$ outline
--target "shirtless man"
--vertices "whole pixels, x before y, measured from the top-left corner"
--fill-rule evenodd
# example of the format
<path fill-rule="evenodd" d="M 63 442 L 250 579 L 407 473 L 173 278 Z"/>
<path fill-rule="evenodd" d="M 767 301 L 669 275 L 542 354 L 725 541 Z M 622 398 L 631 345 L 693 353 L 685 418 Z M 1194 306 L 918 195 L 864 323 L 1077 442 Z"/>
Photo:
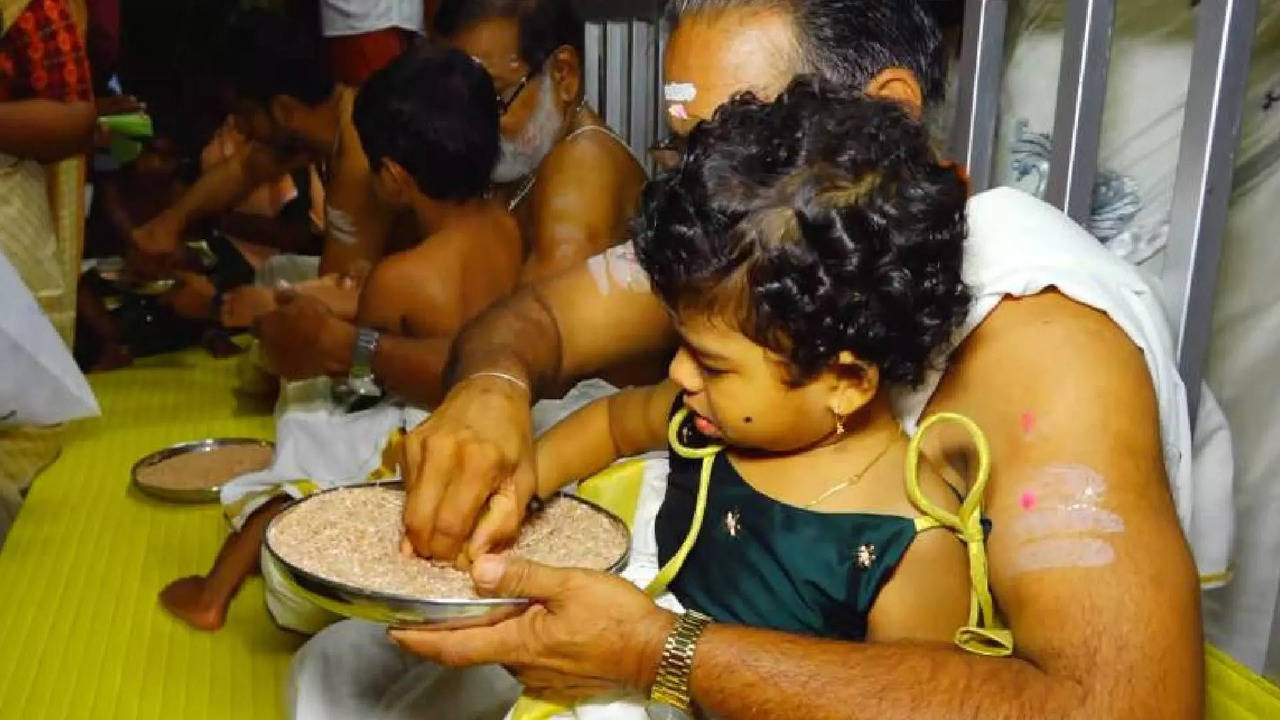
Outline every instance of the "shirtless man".
<path fill-rule="evenodd" d="M 361 276 L 383 254 L 395 216 L 376 201 L 365 158 L 350 118 L 355 88 L 334 83 L 322 46 L 310 27 L 274 12 L 257 10 L 240 15 L 229 30 L 222 81 L 239 131 L 251 141 L 236 154 L 207 171 L 175 203 L 134 232 L 128 254 L 132 268 L 143 275 L 175 274 L 183 281 L 170 302 L 185 315 L 205 317 L 221 306 L 220 318 L 226 326 L 242 328 L 275 306 L 274 290 L 249 284 L 230 289 L 222 297 L 205 276 L 174 270 L 188 225 L 237 206 L 258 187 L 312 164 L 322 169 L 325 188 L 325 235 L 319 279 L 298 284 L 297 289 L 319 299 L 343 317 L 354 316 L 360 283 L 347 281 L 349 276 Z M 400 247 L 417 241 L 411 223 L 395 222 Z"/>
<path fill-rule="evenodd" d="M 358 93 L 352 118 L 374 171 L 375 189 L 387 206 L 412 211 L 426 238 L 417 245 L 379 260 L 363 287 L 356 320 L 363 326 L 410 337 L 442 340 L 438 363 L 441 369 L 447 356 L 447 342 L 463 323 L 516 288 L 522 263 L 522 243 L 519 228 L 501 200 L 489 196 L 490 174 L 499 157 L 497 106 L 491 80 L 469 56 L 455 50 L 420 43 L 373 76 Z"/>
<path fill-rule="evenodd" d="M 326 240 L 320 268 L 321 274 L 346 274 L 358 266 L 368 267 L 383 255 L 392 216 L 377 203 L 365 157 L 350 118 L 355 89 L 334 82 L 320 41 L 308 26 L 269 11 L 250 11 L 241 16 L 228 34 L 226 81 L 233 96 L 233 111 L 242 132 L 253 141 L 240 152 L 202 176 L 181 199 L 135 232 L 130 254 L 134 267 L 145 273 L 162 273 L 172 266 L 181 247 L 183 233 L 190 224 L 236 205 L 255 189 L 312 162 L 326 169 Z M 348 306 L 354 308 L 354 289 Z"/>
<path fill-rule="evenodd" d="M 413 248 L 387 257 L 378 263 L 364 286 L 357 315 L 363 326 L 437 342 L 438 366 L 443 366 L 451 336 L 463 322 L 515 288 L 521 268 L 522 245 L 518 227 L 502 202 L 487 196 L 491 171 L 499 156 L 497 104 L 491 79 L 469 56 L 455 50 L 419 43 L 369 78 L 355 99 L 352 118 L 375 172 L 375 186 L 380 198 L 391 207 L 411 211 L 429 235 Z M 285 507 L 279 486 L 270 486 L 256 500 L 238 496 L 235 503 L 262 503 L 252 510 L 234 511 L 237 528 L 228 538 L 207 575 L 182 578 L 169 584 L 159 595 L 165 608 L 198 629 L 215 630 L 223 625 L 228 605 L 241 583 L 257 565 L 261 541 L 267 522 Z"/>
<path fill-rule="evenodd" d="M 446 0 L 436 14 L 435 29 L 447 42 L 481 61 L 495 79 L 502 111 L 502 154 L 493 176 L 520 223 L 527 250 L 522 280 L 527 283 L 580 265 L 585 259 L 625 239 L 646 174 L 627 148 L 582 101 L 582 25 L 565 0 Z M 339 376 L 351 373 L 357 327 L 330 312 L 323 304 L 300 296 L 257 322 L 257 332 L 270 365 L 285 378 L 296 379 L 326 374 Z M 422 380 L 438 375 L 433 350 L 405 337 L 383 336 L 372 354 L 372 369 L 382 386 L 418 404 L 433 404 L 440 396 L 439 384 Z"/>
<path fill-rule="evenodd" d="M 515 211 L 531 247 L 523 279 L 536 280 L 579 265 L 583 260 L 624 240 L 646 175 L 627 147 L 583 101 L 583 25 L 566 0 L 445 0 L 435 16 L 434 30 L 443 40 L 478 59 L 494 78 L 502 105 L 503 152 L 493 176 Z"/>
<path fill-rule="evenodd" d="M 1189 456 L 1185 402 L 1179 410 L 1168 350 L 1162 365 L 1148 364 L 1143 348 L 1160 349 L 1162 315 L 1131 269 L 1095 256 L 1096 244 L 1050 208 L 1008 189 L 974 197 L 969 215 L 975 269 L 1003 262 L 1006 273 L 1024 272 L 1015 257 L 1032 241 L 1060 243 L 1056 279 L 1007 290 L 980 273 L 974 280 L 976 325 L 952 356 L 936 392 L 918 394 L 912 415 L 950 410 L 970 416 L 988 435 L 994 465 L 986 497 L 991 522 L 990 575 L 997 604 L 1016 641 L 1014 658 L 981 658 L 944 646 L 844 643 L 713 624 L 699 635 L 669 636 L 676 619 L 626 582 L 603 574 L 553 569 L 484 553 L 512 536 L 534 487 L 527 403 L 542 390 L 640 353 L 678 345 L 670 319 L 626 255 L 617 251 L 590 266 L 528 289 L 482 315 L 453 344 L 452 391 L 408 443 L 406 534 L 419 553 L 468 563 L 481 593 L 540 600 L 524 614 L 481 629 L 395 631 L 394 640 L 422 656 L 456 667 L 495 662 L 513 670 L 532 693 L 565 698 L 619 687 L 649 693 L 659 669 L 710 716 L 726 718 L 982 718 L 997 720 L 1202 717 L 1203 672 L 1197 577 L 1169 488 L 1185 501 L 1186 469 L 1161 443 Z M 936 30 L 916 0 L 680 0 L 665 60 L 670 124 L 680 134 L 738 90 L 773 96 L 798 72 L 813 72 L 919 109 L 940 90 L 941 66 Z M 1147 324 L 1124 324 L 1050 286 L 1073 286 L 1094 272 L 1109 289 L 1133 282 L 1125 297 L 1140 304 Z M 935 452 L 964 468 L 964 450 L 945 437 Z M 694 658 L 682 670 L 667 644 Z M 930 677 L 935 689 L 921 693 L 917 677 Z"/>

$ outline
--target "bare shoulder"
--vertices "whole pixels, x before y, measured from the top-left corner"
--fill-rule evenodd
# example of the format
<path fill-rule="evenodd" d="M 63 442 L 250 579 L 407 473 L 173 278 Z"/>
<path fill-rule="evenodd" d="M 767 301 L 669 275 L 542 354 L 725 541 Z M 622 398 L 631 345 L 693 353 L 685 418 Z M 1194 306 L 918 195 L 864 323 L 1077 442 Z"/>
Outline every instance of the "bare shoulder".
<path fill-rule="evenodd" d="M 570 194 L 590 198 L 593 204 L 608 209 L 616 205 L 622 195 L 630 195 L 645 182 L 645 173 L 626 147 L 609 132 L 592 130 L 578 133 L 554 146 L 545 159 L 539 171 L 539 184 L 544 186 L 534 191 L 541 196 Z"/>
<path fill-rule="evenodd" d="M 1040 408 L 1102 416 L 1102 420 L 1124 417 L 1126 426 L 1159 429 L 1154 391 L 1143 352 L 1108 315 L 1051 290 L 1027 298 L 1005 298 L 949 359 L 945 375 L 929 407 L 930 413 L 949 409 L 971 415 L 997 443 L 1001 438 L 1012 440 L 1033 429 L 1041 413 Z"/>
<path fill-rule="evenodd" d="M 415 267 L 421 264 L 412 256 L 413 250 L 389 254 L 375 264 L 365 281 L 363 289 L 361 303 L 385 303 L 393 297 L 398 296 L 414 281 Z"/>
<path fill-rule="evenodd" d="M 407 263 L 403 253 L 394 253 L 383 258 L 377 262 L 367 276 L 361 289 L 357 310 L 357 322 L 361 325 L 371 326 L 386 332 L 399 333 L 402 329 L 403 310 L 407 303 L 404 295 L 407 285 Z"/>
<path fill-rule="evenodd" d="M 608 166 L 616 170 L 614 174 L 620 177 L 633 171 L 644 172 L 624 144 L 603 126 L 592 126 L 600 128 L 589 130 L 584 128 L 574 133 L 564 141 L 557 144 L 548 155 L 546 160 L 552 168 L 565 169 L 581 168 L 580 163 L 586 162 L 596 166 Z"/>
<path fill-rule="evenodd" d="M 1199 705 L 1201 650 L 1195 569 L 1174 510 L 1163 460 L 1158 405 L 1142 350 L 1106 315 L 1052 291 L 1025 298 L 1004 300 L 954 355 L 929 411 L 959 411 L 977 421 L 989 439 L 992 465 L 984 500 L 993 528 L 988 545 L 992 585 L 996 599 L 1017 640 L 1018 654 L 1049 673 L 1073 679 L 1101 710 L 1092 716 L 1194 717 Z M 968 438 L 940 434 L 945 452 L 967 445 Z M 1152 656 L 1162 658 L 1158 668 L 1149 666 Z"/>
<path fill-rule="evenodd" d="M 1006 364 L 1021 366 L 1028 372 L 1038 372 L 1046 366 L 1057 367 L 1059 375 L 1080 372 L 1104 375 L 1123 375 L 1135 372 L 1146 373 L 1142 352 L 1123 330 L 1103 312 L 1074 300 L 1055 290 L 1049 290 L 1032 296 L 1004 299 L 964 343 L 953 365 L 961 371 L 983 374 L 997 370 L 992 358 L 1001 357 L 1010 358 Z"/>

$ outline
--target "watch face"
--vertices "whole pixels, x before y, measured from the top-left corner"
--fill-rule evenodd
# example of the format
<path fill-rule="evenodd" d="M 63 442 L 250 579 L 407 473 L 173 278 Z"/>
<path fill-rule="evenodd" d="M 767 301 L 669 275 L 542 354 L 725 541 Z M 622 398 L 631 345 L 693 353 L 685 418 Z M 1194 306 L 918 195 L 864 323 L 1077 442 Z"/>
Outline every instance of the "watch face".
<path fill-rule="evenodd" d="M 691 715 L 673 706 L 662 703 L 650 701 L 645 706 L 645 710 L 647 715 L 650 720 L 691 720 Z"/>
<path fill-rule="evenodd" d="M 371 374 L 362 376 L 349 377 L 346 382 L 349 389 L 358 395 L 368 397 L 377 396 L 381 394 L 381 389 L 376 382 Z"/>

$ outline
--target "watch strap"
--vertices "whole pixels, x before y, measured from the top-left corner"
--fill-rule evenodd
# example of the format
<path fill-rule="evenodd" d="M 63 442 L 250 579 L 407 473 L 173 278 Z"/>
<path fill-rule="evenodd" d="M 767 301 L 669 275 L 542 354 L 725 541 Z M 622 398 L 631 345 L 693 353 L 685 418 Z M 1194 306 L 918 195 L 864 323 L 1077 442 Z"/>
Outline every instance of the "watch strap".
<path fill-rule="evenodd" d="M 652 701 L 671 706 L 686 712 L 690 710 L 692 702 L 689 686 L 697 643 L 706 627 L 712 622 L 708 616 L 693 610 L 686 612 L 679 617 L 667 638 L 659 664 L 651 696 Z"/>
<path fill-rule="evenodd" d="M 378 330 L 368 327 L 358 327 L 354 342 L 351 366 L 345 384 L 347 388 L 357 396 L 362 397 L 373 397 L 381 394 L 381 390 L 374 377 L 372 367 L 374 355 L 377 349 L 381 335 Z"/>
<path fill-rule="evenodd" d="M 358 327 L 354 341 L 351 368 L 349 374 L 353 379 L 369 377 L 373 374 L 372 369 L 373 360 L 380 338 L 380 332 L 374 328 L 362 326 Z"/>

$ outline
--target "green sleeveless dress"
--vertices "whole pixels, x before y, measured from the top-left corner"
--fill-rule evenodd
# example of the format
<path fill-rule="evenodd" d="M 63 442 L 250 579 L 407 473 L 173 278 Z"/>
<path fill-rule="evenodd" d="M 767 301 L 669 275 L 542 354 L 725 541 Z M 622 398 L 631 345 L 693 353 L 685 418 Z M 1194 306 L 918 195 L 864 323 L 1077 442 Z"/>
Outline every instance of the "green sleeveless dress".
<path fill-rule="evenodd" d="M 918 532 L 916 519 L 896 515 L 816 512 L 780 502 L 757 491 L 740 476 L 724 453 L 714 456 L 704 520 L 696 543 L 668 587 L 686 608 L 701 611 L 717 621 L 845 640 L 862 640 L 866 638 L 868 614 Z M 697 498 L 701 460 L 684 457 L 671 448 L 667 490 L 654 527 L 661 563 L 669 563 L 689 531 Z M 690 428 L 680 432 L 696 444 L 696 432 Z"/>

